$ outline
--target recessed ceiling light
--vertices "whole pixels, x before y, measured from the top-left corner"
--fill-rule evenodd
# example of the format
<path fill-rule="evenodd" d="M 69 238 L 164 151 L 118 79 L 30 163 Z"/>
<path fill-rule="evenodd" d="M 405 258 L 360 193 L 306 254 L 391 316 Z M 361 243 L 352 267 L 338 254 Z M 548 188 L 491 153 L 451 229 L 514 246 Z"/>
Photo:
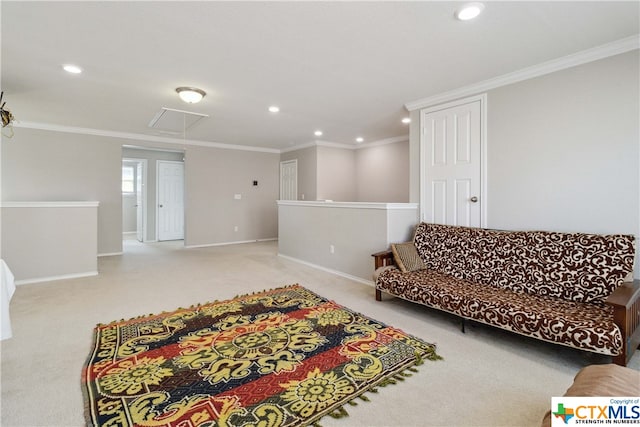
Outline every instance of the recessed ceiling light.
<path fill-rule="evenodd" d="M 364 140 L 365 139 L 361 137 L 357 137 L 356 140 L 357 143 L 362 143 Z"/>
<path fill-rule="evenodd" d="M 411 121 L 412 120 L 408 117 L 406 117 L 402 119 L 402 123 L 405 124 L 409 124 Z"/>
<path fill-rule="evenodd" d="M 268 106 L 268 111 L 274 113 L 276 113 L 280 111 L 280 108 L 277 106 L 273 105 L 269 107 Z"/>
<path fill-rule="evenodd" d="M 469 3 L 465 4 L 458 8 L 454 14 L 456 18 L 463 21 L 470 20 L 475 18 L 482 12 L 484 8 L 484 4 L 479 2 Z"/>
<path fill-rule="evenodd" d="M 65 64 L 64 66 L 63 64 L 63 69 L 68 72 L 74 74 L 78 74 L 82 73 L 83 70 L 79 67 L 75 65 L 71 64 Z"/>
<path fill-rule="evenodd" d="M 206 92 L 200 89 L 193 87 L 177 87 L 176 90 L 182 100 L 187 103 L 197 103 L 201 101 L 206 94 Z"/>
<path fill-rule="evenodd" d="M 316 130 L 314 133 L 315 136 L 322 136 L 323 134 L 324 133 L 320 130 Z"/>

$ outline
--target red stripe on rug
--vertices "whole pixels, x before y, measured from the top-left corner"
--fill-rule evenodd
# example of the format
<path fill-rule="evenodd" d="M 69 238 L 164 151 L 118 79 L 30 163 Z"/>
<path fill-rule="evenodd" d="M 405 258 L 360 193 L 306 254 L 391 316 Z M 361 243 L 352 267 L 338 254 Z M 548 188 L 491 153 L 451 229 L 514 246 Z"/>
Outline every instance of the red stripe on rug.
<path fill-rule="evenodd" d="M 250 383 L 242 385 L 215 396 L 220 398 L 231 397 L 238 397 L 243 407 L 253 406 L 270 397 L 282 393 L 285 389 L 279 385 L 292 380 L 300 381 L 306 378 L 308 374 L 317 368 L 322 372 L 327 372 L 338 366 L 347 363 L 350 359 L 344 356 L 339 353 L 342 346 L 337 346 L 303 361 L 296 368 L 293 372 L 286 372 L 274 373 L 261 377 Z"/>

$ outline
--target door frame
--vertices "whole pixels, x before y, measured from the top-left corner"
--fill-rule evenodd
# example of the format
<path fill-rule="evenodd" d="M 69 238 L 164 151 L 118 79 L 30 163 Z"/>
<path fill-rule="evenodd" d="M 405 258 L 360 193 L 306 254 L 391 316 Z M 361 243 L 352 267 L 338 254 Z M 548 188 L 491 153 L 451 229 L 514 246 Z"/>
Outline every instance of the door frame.
<path fill-rule="evenodd" d="M 478 101 L 480 102 L 480 177 L 480 223 L 482 228 L 487 228 L 487 130 L 487 93 L 460 99 L 443 104 L 439 104 L 425 108 L 420 110 L 419 136 L 420 145 L 420 221 L 424 221 L 426 214 L 426 185 L 425 187 L 427 168 L 427 163 L 424 116 L 431 113 L 451 108 Z"/>
<path fill-rule="evenodd" d="M 141 206 L 139 206 L 142 212 L 141 222 L 139 225 L 137 220 L 138 216 L 136 211 L 136 222 L 137 232 L 141 227 L 142 238 L 142 242 L 148 241 L 146 232 L 147 230 L 147 190 L 148 168 L 147 159 L 125 157 L 121 159 L 124 161 L 136 163 L 136 168 L 141 168 L 142 171 L 141 176 L 142 180 L 141 185 L 141 193 L 140 197 L 141 201 Z M 137 189 L 137 184 L 136 187 L 136 198 L 138 198 Z M 137 175 L 136 177 L 136 185 L 137 183 Z"/>
<path fill-rule="evenodd" d="M 186 187 L 185 182 L 186 172 L 185 174 L 186 168 L 185 161 L 167 160 L 156 160 L 156 194 L 155 213 L 156 217 L 155 224 L 155 233 L 156 241 L 160 242 L 159 230 L 160 220 L 159 215 L 159 211 L 160 179 L 160 163 L 164 163 L 183 164 L 183 199 L 186 195 Z M 183 238 L 181 240 L 185 241 L 186 233 L 186 224 L 185 205 L 183 200 Z"/>
<path fill-rule="evenodd" d="M 290 160 L 280 161 L 280 177 L 279 184 L 280 190 L 279 199 L 282 200 L 283 186 L 283 165 L 292 163 L 295 164 L 296 175 L 295 178 L 295 199 L 291 199 L 294 200 L 298 200 L 298 160 L 296 159 L 292 159 Z"/>

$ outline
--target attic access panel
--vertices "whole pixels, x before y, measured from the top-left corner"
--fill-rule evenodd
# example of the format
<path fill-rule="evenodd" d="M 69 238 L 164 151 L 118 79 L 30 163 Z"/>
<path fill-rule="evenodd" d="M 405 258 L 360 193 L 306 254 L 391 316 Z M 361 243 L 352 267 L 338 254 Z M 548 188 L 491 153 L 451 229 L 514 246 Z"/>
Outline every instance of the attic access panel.
<path fill-rule="evenodd" d="M 148 127 L 155 129 L 176 133 L 181 133 L 189 129 L 202 119 L 209 116 L 208 115 L 163 107 L 161 109 L 148 124 Z"/>

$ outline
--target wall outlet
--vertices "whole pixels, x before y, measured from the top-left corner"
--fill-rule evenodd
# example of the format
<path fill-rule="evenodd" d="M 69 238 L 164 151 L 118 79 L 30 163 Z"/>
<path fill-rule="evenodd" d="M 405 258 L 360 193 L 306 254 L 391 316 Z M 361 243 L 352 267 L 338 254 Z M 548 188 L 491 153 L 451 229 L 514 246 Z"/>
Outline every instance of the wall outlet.
<path fill-rule="evenodd" d="M 330 248 L 329 249 L 331 254 L 334 254 L 335 253 L 335 249 L 334 245 L 330 245 Z"/>
<path fill-rule="evenodd" d="M 239 200 L 242 198 L 241 194 L 234 194 L 234 199 Z"/>
<path fill-rule="evenodd" d="M 239 228 L 237 225 L 235 226 L 234 227 L 234 232 L 238 232 Z"/>

